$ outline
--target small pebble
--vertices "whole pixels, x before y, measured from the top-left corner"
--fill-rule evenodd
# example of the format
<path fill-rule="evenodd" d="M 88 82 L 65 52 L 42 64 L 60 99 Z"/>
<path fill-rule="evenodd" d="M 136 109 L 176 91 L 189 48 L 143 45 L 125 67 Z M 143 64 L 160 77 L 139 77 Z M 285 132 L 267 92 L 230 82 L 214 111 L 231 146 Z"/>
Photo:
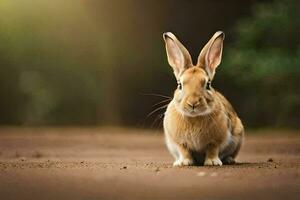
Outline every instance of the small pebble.
<path fill-rule="evenodd" d="M 268 162 L 274 162 L 274 161 L 271 157 L 270 159 L 269 157 Z"/>
<path fill-rule="evenodd" d="M 153 171 L 158 172 L 161 170 L 158 168 L 159 167 L 155 168 L 155 170 Z"/>
<path fill-rule="evenodd" d="M 216 177 L 218 174 L 216 172 L 212 172 L 214 173 L 211 173 L 211 177 Z"/>
<path fill-rule="evenodd" d="M 26 161 L 26 158 L 23 157 L 19 160 L 23 162 Z"/>
<path fill-rule="evenodd" d="M 206 172 L 198 172 L 197 175 L 198 176 L 202 177 L 206 175 Z"/>

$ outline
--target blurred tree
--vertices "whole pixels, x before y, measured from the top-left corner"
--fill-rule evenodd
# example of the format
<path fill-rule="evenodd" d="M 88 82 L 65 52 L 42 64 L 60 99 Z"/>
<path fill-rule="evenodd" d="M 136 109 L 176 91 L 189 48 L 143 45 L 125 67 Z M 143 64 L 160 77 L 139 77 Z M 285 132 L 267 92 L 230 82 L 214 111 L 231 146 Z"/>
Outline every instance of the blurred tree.
<path fill-rule="evenodd" d="M 219 79 L 218 83 L 232 99 L 235 103 L 242 116 L 247 122 L 248 126 L 258 126 L 299 127 L 300 113 L 300 92 L 299 88 L 300 82 L 300 14 L 300 2 L 296 0 L 278 0 L 271 3 L 260 3 L 254 6 L 253 11 L 253 16 L 239 21 L 235 29 L 236 38 L 235 43 L 226 47 L 223 65 L 220 69 L 222 75 Z"/>
<path fill-rule="evenodd" d="M 240 20 L 249 16 L 251 5 L 255 4 L 256 0 L 233 1 L 187 0 L 144 1 L 134 0 L 46 0 L 42 1 L 26 0 L 1 0 L 0 5 L 0 111 L 0 124 L 51 125 L 69 124 L 84 125 L 104 124 L 135 125 L 143 124 L 152 107 L 160 98 L 144 96 L 140 93 L 159 93 L 171 96 L 176 84 L 170 68 L 167 63 L 162 36 L 162 32 L 173 31 L 190 51 L 195 60 L 201 48 L 216 30 L 224 30 L 227 35 L 225 43 L 224 59 L 214 82 L 215 86 L 230 99 L 248 126 L 298 126 L 299 112 L 299 93 L 296 87 L 299 82 L 299 14 L 297 10 L 299 6 L 296 1 L 275 1 L 265 0 L 254 7 L 252 17 Z M 233 35 L 232 26 L 238 22 Z M 145 122 L 152 125 L 152 119 Z"/>
<path fill-rule="evenodd" d="M 0 39 L 1 43 L 0 47 L 1 79 L 1 122 L 7 124 L 24 124 L 28 125 L 39 124 L 66 124 L 70 123 L 85 124 L 89 124 L 96 123 L 103 120 L 99 114 L 97 113 L 101 103 L 101 92 L 95 92 L 99 86 L 102 75 L 100 71 L 102 63 L 97 59 L 99 55 L 95 55 L 95 52 L 99 52 L 99 46 L 104 45 L 104 41 L 98 40 L 98 30 L 89 19 L 85 12 L 84 7 L 77 1 L 29 1 L 18 0 L 14 1 L 0 1 Z"/>

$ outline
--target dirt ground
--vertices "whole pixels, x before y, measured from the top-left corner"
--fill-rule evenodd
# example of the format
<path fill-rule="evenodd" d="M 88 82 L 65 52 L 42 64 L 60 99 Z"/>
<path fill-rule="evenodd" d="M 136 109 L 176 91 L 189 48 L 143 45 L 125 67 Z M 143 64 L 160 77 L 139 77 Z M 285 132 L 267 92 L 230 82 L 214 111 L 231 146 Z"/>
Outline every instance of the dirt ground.
<path fill-rule="evenodd" d="M 242 150 L 238 157 L 239 164 L 219 167 L 194 167 L 172 168 L 172 159 L 165 147 L 162 133 L 158 131 L 100 128 L 0 128 L 0 199 L 6 200 L 13 199 L 73 199 L 175 199 L 205 199 L 209 200 L 226 199 L 274 199 L 299 199 L 300 193 L 300 132 L 280 132 L 264 131 L 260 134 L 256 132 L 248 132 Z"/>

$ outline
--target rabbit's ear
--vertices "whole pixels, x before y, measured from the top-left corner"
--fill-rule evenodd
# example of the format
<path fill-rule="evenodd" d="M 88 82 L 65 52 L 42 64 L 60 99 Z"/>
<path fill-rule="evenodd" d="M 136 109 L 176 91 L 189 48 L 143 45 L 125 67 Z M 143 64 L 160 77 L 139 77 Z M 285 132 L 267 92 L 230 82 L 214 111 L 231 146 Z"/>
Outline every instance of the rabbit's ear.
<path fill-rule="evenodd" d="M 192 66 L 192 62 L 191 57 L 188 51 L 180 42 L 176 37 L 175 35 L 170 32 L 168 32 L 163 34 L 163 38 L 165 42 L 166 46 L 166 50 L 169 64 L 173 68 L 176 78 L 179 79 L 180 74 L 186 69 L 191 66 Z"/>
<path fill-rule="evenodd" d="M 223 46 L 223 41 L 225 37 L 224 33 L 220 31 L 217 31 L 204 47 L 201 51 L 198 60 L 197 66 L 205 69 L 208 74 L 210 79 L 212 80 L 214 76 L 215 72 L 216 69 L 221 62 Z"/>

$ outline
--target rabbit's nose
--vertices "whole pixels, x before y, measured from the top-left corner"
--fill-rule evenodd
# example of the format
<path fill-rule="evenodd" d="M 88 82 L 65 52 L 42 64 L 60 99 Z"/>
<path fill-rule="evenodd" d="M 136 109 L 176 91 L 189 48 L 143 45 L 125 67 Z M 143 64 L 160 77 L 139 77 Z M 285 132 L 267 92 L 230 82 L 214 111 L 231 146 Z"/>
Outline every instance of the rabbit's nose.
<path fill-rule="evenodd" d="M 187 102 L 187 103 L 190 108 L 194 110 L 199 104 L 198 100 L 197 102 Z"/>

